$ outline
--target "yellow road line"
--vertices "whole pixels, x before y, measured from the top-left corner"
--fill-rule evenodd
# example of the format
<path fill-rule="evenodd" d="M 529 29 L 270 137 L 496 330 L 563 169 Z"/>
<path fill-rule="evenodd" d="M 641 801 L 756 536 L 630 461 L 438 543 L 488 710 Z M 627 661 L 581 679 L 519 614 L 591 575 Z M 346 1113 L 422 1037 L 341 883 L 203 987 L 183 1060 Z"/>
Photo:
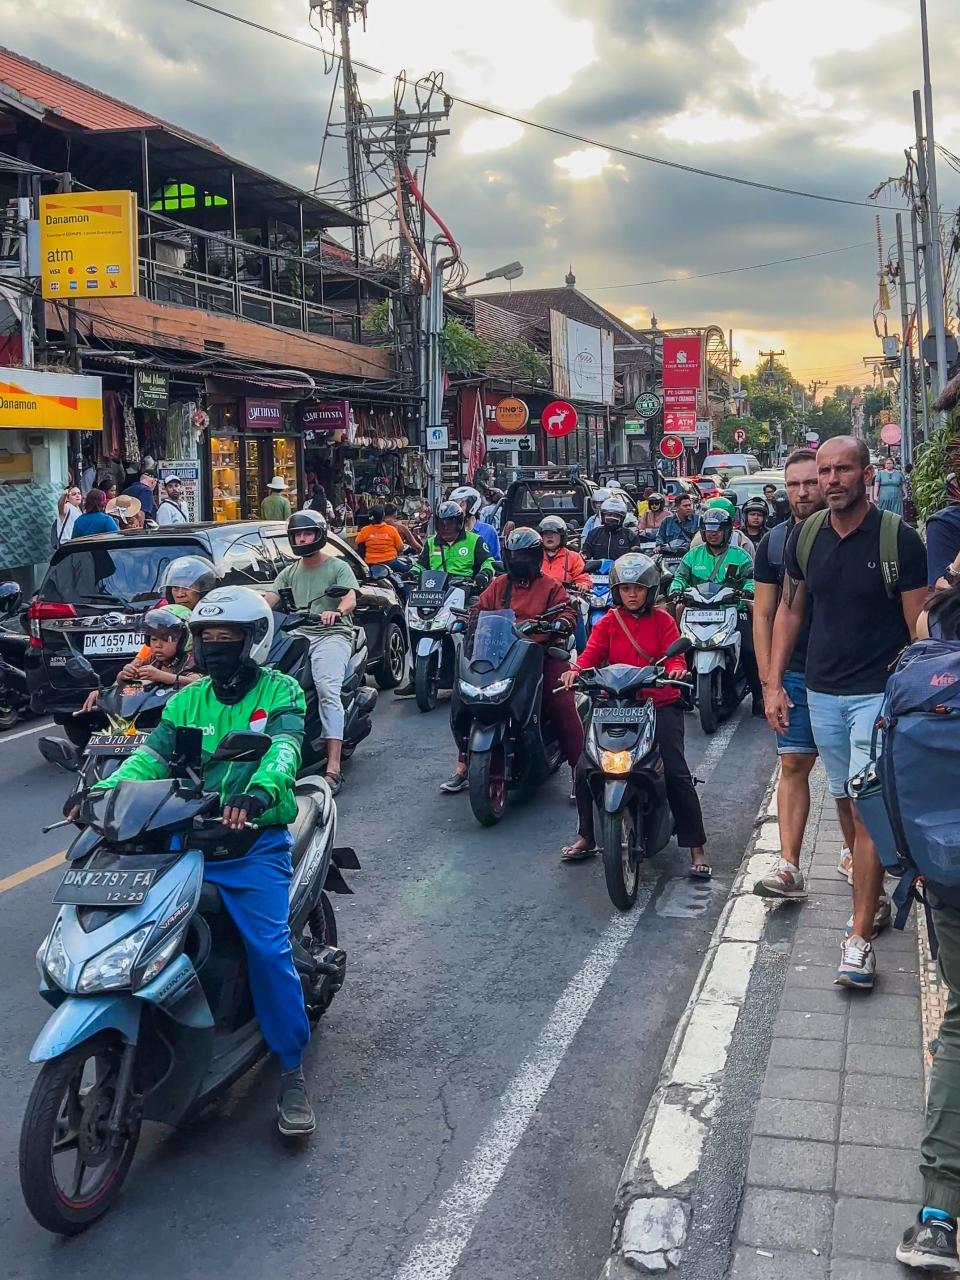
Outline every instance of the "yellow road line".
<path fill-rule="evenodd" d="M 0 894 L 4 893 L 21 885 L 63 863 L 67 851 L 63 850 L 53 855 L 0 880 Z"/>

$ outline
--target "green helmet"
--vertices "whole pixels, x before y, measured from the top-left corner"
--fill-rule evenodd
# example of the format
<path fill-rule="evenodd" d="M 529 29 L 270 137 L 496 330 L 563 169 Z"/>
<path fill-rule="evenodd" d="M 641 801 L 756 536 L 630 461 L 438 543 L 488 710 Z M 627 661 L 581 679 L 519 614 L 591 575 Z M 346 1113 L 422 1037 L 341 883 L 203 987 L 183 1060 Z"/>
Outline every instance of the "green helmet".
<path fill-rule="evenodd" d="M 735 520 L 737 513 L 736 506 L 731 499 L 719 496 L 708 501 L 705 505 L 705 509 L 720 509 L 725 510 L 732 520 Z"/>

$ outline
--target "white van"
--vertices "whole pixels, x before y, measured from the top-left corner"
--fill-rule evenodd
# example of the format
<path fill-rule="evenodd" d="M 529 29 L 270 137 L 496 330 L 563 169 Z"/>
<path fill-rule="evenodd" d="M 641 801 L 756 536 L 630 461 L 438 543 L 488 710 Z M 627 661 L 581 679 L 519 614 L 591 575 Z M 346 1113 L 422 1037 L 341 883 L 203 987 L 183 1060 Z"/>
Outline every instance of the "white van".
<path fill-rule="evenodd" d="M 707 456 L 701 469 L 700 474 L 706 477 L 723 473 L 730 477 L 737 475 L 751 475 L 761 470 L 760 463 L 754 455 L 746 454 L 713 454 Z"/>

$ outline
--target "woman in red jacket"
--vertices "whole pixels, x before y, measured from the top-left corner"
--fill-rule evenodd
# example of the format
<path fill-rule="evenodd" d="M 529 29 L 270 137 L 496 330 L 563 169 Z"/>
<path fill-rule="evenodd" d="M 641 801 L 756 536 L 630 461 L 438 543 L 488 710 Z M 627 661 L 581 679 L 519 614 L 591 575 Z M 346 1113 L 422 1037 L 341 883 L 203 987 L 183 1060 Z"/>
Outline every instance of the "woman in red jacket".
<path fill-rule="evenodd" d="M 615 560 L 610 576 L 611 592 L 615 605 L 594 627 L 585 649 L 573 666 L 561 676 L 561 684 L 570 689 L 582 670 L 616 664 L 649 665 L 661 659 L 671 644 L 680 636 L 677 625 L 666 611 L 654 606 L 660 573 L 651 558 L 639 553 L 630 553 Z M 690 848 L 692 878 L 709 879 L 712 871 L 704 856 L 705 837 L 701 807 L 684 754 L 684 722 L 679 690 L 671 686 L 650 690 L 647 695 L 656 707 L 656 739 L 663 760 L 668 801 L 675 821 L 678 845 Z M 595 855 L 594 812 L 584 759 L 577 767 L 575 789 L 580 827 L 576 841 L 562 850 L 564 862 L 582 861 Z M 669 659 L 664 665 L 666 674 L 675 678 L 686 676 L 686 663 L 681 656 Z"/>

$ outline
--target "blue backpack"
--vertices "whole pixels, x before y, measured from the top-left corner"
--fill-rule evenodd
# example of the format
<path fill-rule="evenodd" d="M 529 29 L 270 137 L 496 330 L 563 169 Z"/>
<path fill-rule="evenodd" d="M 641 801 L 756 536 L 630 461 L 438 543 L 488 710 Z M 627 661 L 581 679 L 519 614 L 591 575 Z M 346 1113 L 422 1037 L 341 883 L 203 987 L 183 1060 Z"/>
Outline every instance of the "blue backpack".
<path fill-rule="evenodd" d="M 894 898 L 898 908 L 897 926 L 903 928 L 918 881 L 929 883 L 943 902 L 960 908 L 960 667 L 960 642 L 931 639 L 914 643 L 904 653 L 887 684 L 879 726 L 884 734 L 876 769 L 893 838 L 886 850 L 877 842 L 882 861 L 902 879 Z"/>

